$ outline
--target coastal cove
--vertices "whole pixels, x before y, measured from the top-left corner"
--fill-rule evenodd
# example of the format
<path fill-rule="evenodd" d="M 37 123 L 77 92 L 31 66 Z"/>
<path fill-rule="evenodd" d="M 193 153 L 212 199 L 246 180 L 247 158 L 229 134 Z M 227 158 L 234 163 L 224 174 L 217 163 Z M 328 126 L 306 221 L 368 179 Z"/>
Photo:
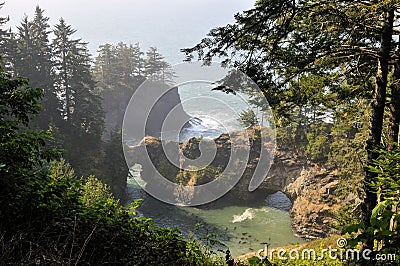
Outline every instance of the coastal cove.
<path fill-rule="evenodd" d="M 140 187 L 132 177 L 128 181 L 128 193 L 129 201 L 142 197 L 141 205 L 138 211 L 141 215 L 151 218 L 159 227 L 179 228 L 184 236 L 189 237 L 191 233 L 198 238 L 204 237 L 208 234 L 216 234 L 215 238 L 225 244 L 231 251 L 233 256 L 238 256 L 245 253 L 258 250 L 264 246 L 263 242 L 267 242 L 273 247 L 301 243 L 305 240 L 294 234 L 291 225 L 291 219 L 289 215 L 288 208 L 291 204 L 288 198 L 281 192 L 266 197 L 264 201 L 261 201 L 255 204 L 223 206 L 213 206 L 212 208 L 190 207 L 182 207 L 170 205 L 159 201 L 146 194 Z"/>
<path fill-rule="evenodd" d="M 95 1 L 70 1 L 64 6 L 49 0 L 5 1 L 0 8 L 0 80 L 0 265 L 132 265 L 231 266 L 400 265 L 400 0 L 368 1 L 208 0 L 204 1 L 122 1 L 111 5 Z"/>
<path fill-rule="evenodd" d="M 253 192 L 248 191 L 249 182 L 253 175 L 259 156 L 257 136 L 261 131 L 256 127 L 245 129 L 238 123 L 237 114 L 246 108 L 247 104 L 243 97 L 212 91 L 210 85 L 205 83 L 191 83 L 180 87 L 173 93 L 164 94 L 163 102 L 174 103 L 169 106 L 157 109 L 157 117 L 163 117 L 176 105 L 182 103 L 182 108 L 179 112 L 180 117 L 191 116 L 190 124 L 179 132 L 164 132 L 162 141 L 159 137 L 147 137 L 142 140 L 128 139 L 125 154 L 135 166 L 131 167 L 131 175 L 128 179 L 128 202 L 142 198 L 141 206 L 138 211 L 142 215 L 153 219 L 159 227 L 179 228 L 186 237 L 194 236 L 209 245 L 209 239 L 217 239 L 227 246 L 222 249 L 229 248 L 234 256 L 260 249 L 267 243 L 272 247 L 298 244 L 307 239 L 321 238 L 336 233 L 332 227 L 333 219 L 333 212 L 338 206 L 333 195 L 337 184 L 337 176 L 318 164 L 312 163 L 294 154 L 294 151 L 287 147 L 281 147 L 276 150 L 273 163 L 258 189 Z M 249 137 L 253 144 L 250 149 L 249 161 L 242 177 L 232 190 L 216 201 L 196 207 L 180 207 L 161 202 L 144 192 L 137 181 L 144 187 L 147 180 L 152 180 L 153 171 L 147 167 L 141 156 L 144 150 L 154 166 L 163 171 L 168 179 L 174 181 L 180 169 L 172 166 L 164 154 L 163 145 L 178 145 L 183 153 L 190 158 L 195 158 L 200 154 L 199 143 L 203 139 L 205 143 L 215 143 L 217 151 L 210 169 L 223 169 L 231 149 L 231 143 L 244 134 Z M 198 99 L 211 98 L 229 102 L 236 112 L 223 109 L 217 101 L 190 101 L 194 95 Z M 147 125 L 156 128 L 160 128 L 158 120 L 149 119 Z M 214 176 L 195 181 L 205 182 Z M 226 128 L 232 129 L 229 134 L 225 132 Z M 214 121 L 224 121 L 223 125 Z"/>
<path fill-rule="evenodd" d="M 226 246 L 214 245 L 214 249 L 225 250 L 229 248 L 233 256 L 238 256 L 242 254 L 262 248 L 268 242 L 272 247 L 302 243 L 303 239 L 294 233 L 291 226 L 292 222 L 289 211 L 292 205 L 291 200 L 283 193 L 276 190 L 262 189 L 255 193 L 249 193 L 241 183 L 221 198 L 208 204 L 195 207 L 185 207 L 172 205 L 159 201 L 148 194 L 138 185 L 137 180 L 146 179 L 147 171 L 140 166 L 140 159 L 135 150 L 146 142 L 128 139 L 129 150 L 126 154 L 134 161 L 139 164 L 131 168 L 131 174 L 127 182 L 128 202 L 141 198 L 141 205 L 138 211 L 141 215 L 151 218 L 159 227 L 179 228 L 184 236 L 200 239 L 205 244 L 210 244 L 210 240 L 216 239 Z M 237 118 L 239 113 L 249 107 L 245 95 L 233 95 L 211 90 L 212 84 L 201 82 L 193 82 L 178 87 L 178 90 L 173 89 L 162 98 L 163 106 L 155 111 L 158 117 L 164 117 L 175 106 L 181 103 L 183 108 L 178 113 L 179 117 L 191 116 L 190 127 L 184 128 L 180 131 L 163 132 L 163 139 L 173 141 L 179 137 L 190 156 L 198 153 L 196 141 L 203 137 L 206 141 L 214 140 L 222 153 L 217 155 L 214 162 L 223 167 L 225 158 L 230 154 L 229 138 L 225 132 L 242 132 L 243 128 Z M 159 136 L 155 138 L 146 137 L 149 142 L 146 148 L 150 156 L 158 162 L 166 160 L 163 165 L 168 164 L 166 158 L 160 155 L 164 153 L 159 141 Z M 149 118 L 146 128 L 160 128 L 160 121 Z M 171 169 L 167 171 L 173 179 L 175 169 Z M 228 103 L 230 108 L 226 109 L 220 102 Z M 257 152 L 252 150 L 252 154 L 256 156 Z M 236 198 L 239 194 L 244 196 Z M 126 113 L 130 112 L 129 106 Z M 251 194 L 252 198 L 246 198 Z"/>

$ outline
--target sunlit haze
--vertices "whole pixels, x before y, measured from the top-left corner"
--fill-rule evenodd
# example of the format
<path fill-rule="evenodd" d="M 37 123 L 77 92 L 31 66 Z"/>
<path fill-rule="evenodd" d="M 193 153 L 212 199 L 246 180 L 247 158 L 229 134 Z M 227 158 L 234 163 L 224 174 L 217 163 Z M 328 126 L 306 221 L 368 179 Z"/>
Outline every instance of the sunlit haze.
<path fill-rule="evenodd" d="M 75 37 L 80 38 L 89 43 L 90 53 L 95 53 L 99 45 L 105 43 L 116 43 L 120 41 L 128 43 L 139 43 L 144 50 L 151 46 L 156 46 L 170 63 L 177 63 L 183 59 L 183 55 L 179 53 L 179 49 L 196 44 L 204 37 L 211 28 L 224 25 L 234 21 L 233 14 L 251 8 L 255 0 L 149 0 L 145 1 L 135 0 L 121 0 L 107 1 L 103 0 L 91 1 L 74 0 L 66 1 L 42 0 L 6 0 L 4 6 L 0 11 L 1 16 L 9 16 L 10 20 L 6 26 L 15 29 L 25 14 L 31 19 L 37 4 L 45 11 L 45 15 L 49 17 L 52 26 L 62 17 L 77 30 Z"/>

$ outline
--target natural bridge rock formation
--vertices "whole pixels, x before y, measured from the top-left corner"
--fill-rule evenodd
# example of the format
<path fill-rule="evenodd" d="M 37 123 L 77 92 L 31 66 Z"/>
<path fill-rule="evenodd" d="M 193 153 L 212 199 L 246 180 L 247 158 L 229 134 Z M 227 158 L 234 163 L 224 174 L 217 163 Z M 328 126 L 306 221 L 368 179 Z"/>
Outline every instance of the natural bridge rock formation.
<path fill-rule="evenodd" d="M 311 238 L 323 237 L 336 232 L 333 228 L 334 221 L 333 213 L 339 208 L 340 204 L 334 195 L 338 180 L 335 171 L 329 171 L 318 165 L 308 162 L 304 159 L 294 156 L 290 149 L 279 149 L 275 151 L 275 158 L 270 170 L 264 179 L 259 188 L 252 192 L 248 190 L 249 184 L 258 162 L 260 147 L 260 142 L 257 136 L 260 132 L 257 127 L 246 131 L 248 137 L 251 144 L 249 158 L 242 177 L 232 190 L 216 201 L 206 207 L 212 207 L 219 203 L 228 204 L 253 203 L 257 201 L 263 201 L 267 195 L 280 191 L 284 192 L 293 203 L 290 213 L 296 233 L 304 237 Z M 207 142 L 215 144 L 217 151 L 213 161 L 202 171 L 182 171 L 177 167 L 171 164 L 163 152 L 162 142 L 158 138 L 147 137 L 141 141 L 139 145 L 130 148 L 131 163 L 137 163 L 142 165 L 142 171 L 141 176 L 144 181 L 149 181 L 154 174 L 154 167 L 145 164 L 145 160 L 138 155 L 143 153 L 144 148 L 154 166 L 163 176 L 176 183 L 182 183 L 186 185 L 200 185 L 211 181 L 224 171 L 231 154 L 231 145 L 235 138 L 244 138 L 244 130 L 231 133 L 232 140 L 226 133 L 213 140 L 204 140 L 207 146 Z M 199 147 L 200 139 L 193 138 L 185 142 L 178 144 L 172 141 L 164 141 L 164 146 L 177 145 L 184 156 L 190 159 L 197 159 L 200 155 Z M 185 160 L 181 158 L 174 158 L 184 164 Z M 264 143 L 264 145 L 271 145 L 271 143 Z"/>
<path fill-rule="evenodd" d="M 242 177 L 230 191 L 224 195 L 223 201 L 244 203 L 265 198 L 266 195 L 283 189 L 282 185 L 286 183 L 286 180 L 279 180 L 279 175 L 274 179 L 267 180 L 267 183 L 262 185 L 262 187 L 253 192 L 249 192 L 248 188 L 259 159 L 261 147 L 260 134 L 260 127 L 256 127 L 243 131 L 238 131 L 222 134 L 217 138 L 213 140 L 202 140 L 198 138 L 194 138 L 182 143 L 177 143 L 173 141 L 162 141 L 153 137 L 147 137 L 140 142 L 137 146 L 131 147 L 130 156 L 131 160 L 130 164 L 138 163 L 142 165 L 142 170 L 141 177 L 149 186 L 158 184 L 152 184 L 151 179 L 154 174 L 154 167 L 163 176 L 169 180 L 178 184 L 189 185 L 199 185 L 207 183 L 218 177 L 223 172 L 227 173 L 243 171 Z M 181 164 L 182 168 L 191 168 L 187 161 L 198 159 L 201 155 L 199 143 L 202 142 L 203 148 L 203 152 L 216 148 L 216 152 L 214 158 L 208 165 L 205 169 L 197 171 L 182 171 L 167 159 L 164 149 L 174 149 L 174 146 L 178 146 L 181 154 L 180 158 L 172 158 L 172 160 Z M 246 164 L 244 156 L 231 156 L 232 152 L 232 146 L 233 144 L 238 155 L 248 154 L 248 159 Z M 263 143 L 265 150 L 270 150 L 272 154 L 274 148 L 272 142 Z M 153 165 L 148 165 L 149 162 L 141 156 L 144 154 L 148 155 Z M 229 160 L 232 160 L 229 167 Z"/>

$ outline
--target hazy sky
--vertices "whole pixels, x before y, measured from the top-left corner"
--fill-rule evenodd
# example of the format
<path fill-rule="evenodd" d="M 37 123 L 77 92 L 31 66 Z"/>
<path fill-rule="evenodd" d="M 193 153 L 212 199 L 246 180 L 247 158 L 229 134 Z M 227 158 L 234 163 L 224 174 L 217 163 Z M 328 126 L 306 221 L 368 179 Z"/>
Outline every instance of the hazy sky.
<path fill-rule="evenodd" d="M 180 48 L 188 47 L 197 43 L 211 28 L 233 22 L 233 14 L 253 7 L 254 0 L 106 0 L 71 0 L 67 1 L 53 0 L 5 0 L 5 5 L 0 11 L 0 16 L 10 16 L 10 21 L 6 26 L 15 28 L 25 14 L 32 18 L 35 8 L 38 4 L 49 18 L 52 26 L 62 17 L 77 30 L 75 37 L 80 38 L 89 43 L 89 48 L 94 54 L 99 44 L 107 43 L 116 43 L 120 41 L 128 43 L 135 43 L 139 42 L 144 51 L 150 46 L 156 46 L 160 51 L 172 63 L 178 63 L 184 57 L 179 52 Z"/>

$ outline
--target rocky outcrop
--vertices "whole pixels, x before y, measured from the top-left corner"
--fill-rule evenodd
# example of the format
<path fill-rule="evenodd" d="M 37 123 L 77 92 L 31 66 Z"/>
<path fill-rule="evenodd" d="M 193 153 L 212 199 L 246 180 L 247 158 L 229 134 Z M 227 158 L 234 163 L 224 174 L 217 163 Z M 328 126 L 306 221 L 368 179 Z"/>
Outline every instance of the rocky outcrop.
<path fill-rule="evenodd" d="M 139 131 L 144 129 L 137 126 L 139 121 L 146 121 L 145 131 L 147 135 L 154 136 L 158 136 L 164 121 L 169 114 L 173 114 L 173 119 L 165 130 L 169 130 L 188 126 L 188 122 L 191 118 L 183 109 L 177 87 L 170 88 L 165 84 L 147 80 L 139 89 L 122 89 L 119 91 L 106 91 L 102 93 L 103 101 L 103 105 L 105 109 L 105 129 L 103 138 L 108 139 L 110 131 L 117 129 L 122 128 L 123 121 L 125 116 L 125 131 L 129 132 L 131 139 L 143 134 Z M 140 103 L 145 105 L 149 102 L 153 104 L 150 112 L 145 108 L 141 108 Z M 128 105 L 133 95 L 138 100 L 135 106 Z M 158 100 L 153 99 L 158 98 Z"/>
<path fill-rule="evenodd" d="M 250 192 L 248 187 L 258 162 L 260 147 L 257 128 L 246 131 L 251 144 L 246 168 L 239 182 L 223 197 L 212 203 L 208 207 L 224 202 L 235 203 L 246 203 L 264 200 L 267 195 L 280 191 L 286 194 L 293 204 L 290 213 L 292 218 L 294 231 L 302 237 L 311 238 L 325 237 L 336 232 L 333 226 L 335 222 L 333 213 L 341 206 L 335 196 L 338 179 L 335 171 L 328 170 L 319 165 L 307 161 L 303 158 L 296 157 L 290 149 L 280 149 L 276 150 L 274 161 L 270 170 L 257 190 Z M 243 132 L 237 131 L 230 135 L 224 134 L 213 140 L 204 141 L 206 146 L 215 143 L 217 151 L 213 160 L 204 171 L 184 173 L 168 161 L 163 151 L 162 143 L 166 148 L 170 145 L 179 145 L 183 158 L 196 159 L 201 155 L 199 147 L 200 139 L 193 138 L 185 142 L 179 144 L 169 141 L 163 143 L 159 139 L 152 137 L 147 137 L 138 145 L 131 148 L 132 162 L 142 164 L 142 177 L 145 181 L 153 176 L 152 167 L 147 166 L 138 154 L 143 154 L 141 149 L 145 149 L 156 169 L 171 181 L 194 185 L 204 184 L 216 178 L 220 172 L 224 171 L 230 157 L 232 141 L 237 142 L 236 138 L 243 138 Z M 185 159 L 179 158 L 180 163 L 185 164 Z M 271 143 L 263 143 L 268 146 Z"/>
<path fill-rule="evenodd" d="M 169 120 L 168 127 L 163 129 L 167 131 L 170 130 L 174 130 L 178 128 L 189 126 L 187 122 L 192 118 L 185 112 L 182 106 L 180 98 L 178 91 L 178 87 L 174 87 L 169 89 L 163 88 L 160 84 L 155 88 L 166 91 L 156 102 L 153 106 L 150 113 L 147 117 L 146 130 L 146 135 L 153 136 L 158 136 L 162 130 L 162 126 L 168 115 L 172 115 L 173 119 Z M 146 102 L 147 98 L 142 101 Z"/>
<path fill-rule="evenodd" d="M 311 239 L 324 237 L 338 233 L 335 228 L 336 221 L 333 214 L 340 208 L 341 203 L 335 195 L 335 189 L 337 188 L 338 178 L 335 171 L 329 171 L 318 165 L 309 165 L 300 171 L 299 175 L 295 181 L 286 186 L 284 192 L 294 201 L 289 213 L 292 219 L 292 225 L 295 232 L 299 235 L 305 238 Z"/>
<path fill-rule="evenodd" d="M 130 148 L 130 164 L 138 163 L 142 165 L 142 170 L 141 177 L 149 186 L 156 185 L 152 180 L 154 173 L 154 168 L 163 176 L 173 182 L 185 185 L 200 185 L 211 181 L 219 176 L 223 171 L 232 172 L 237 172 L 244 168 L 244 171 L 240 179 L 232 189 L 216 202 L 211 203 L 208 207 L 225 202 L 246 203 L 265 199 L 265 195 L 281 190 L 281 187 L 274 187 L 268 185 L 269 183 L 273 184 L 281 182 L 280 176 L 278 181 L 269 179 L 265 185 L 253 192 L 249 192 L 248 188 L 259 159 L 261 142 L 259 137 L 254 137 L 260 134 L 260 128 L 256 127 L 245 131 L 236 131 L 229 134 L 222 134 L 217 138 L 213 140 L 203 140 L 196 138 L 192 138 L 185 142 L 178 144 L 172 141 L 162 141 L 153 137 L 147 137 L 136 146 Z M 171 159 L 177 163 L 178 161 L 182 168 L 190 168 L 186 161 L 198 159 L 201 155 L 200 148 L 200 141 L 202 144 L 202 152 L 207 152 L 212 149 L 216 148 L 216 153 L 212 160 L 204 170 L 198 171 L 182 171 L 169 160 L 163 150 L 168 149 L 172 150 L 176 144 L 181 153 L 178 157 Z M 247 165 L 242 156 L 237 156 L 232 160 L 231 151 L 232 145 L 235 145 L 235 151 L 237 155 L 248 154 Z M 148 165 L 147 155 L 150 159 L 152 165 Z M 272 145 L 269 141 L 264 146 Z M 230 169 L 225 168 L 230 164 Z M 142 157 L 144 153 L 146 156 Z"/>
<path fill-rule="evenodd" d="M 293 229 L 297 235 L 307 239 L 322 238 L 336 233 L 334 214 L 342 204 L 335 195 L 335 190 L 337 187 L 338 181 L 337 170 L 325 169 L 323 166 L 313 163 L 295 155 L 290 149 L 278 149 L 272 166 L 261 187 L 266 187 L 284 192 L 288 198 L 292 201 L 292 206 L 289 212 L 292 219 L 292 223 Z"/>

